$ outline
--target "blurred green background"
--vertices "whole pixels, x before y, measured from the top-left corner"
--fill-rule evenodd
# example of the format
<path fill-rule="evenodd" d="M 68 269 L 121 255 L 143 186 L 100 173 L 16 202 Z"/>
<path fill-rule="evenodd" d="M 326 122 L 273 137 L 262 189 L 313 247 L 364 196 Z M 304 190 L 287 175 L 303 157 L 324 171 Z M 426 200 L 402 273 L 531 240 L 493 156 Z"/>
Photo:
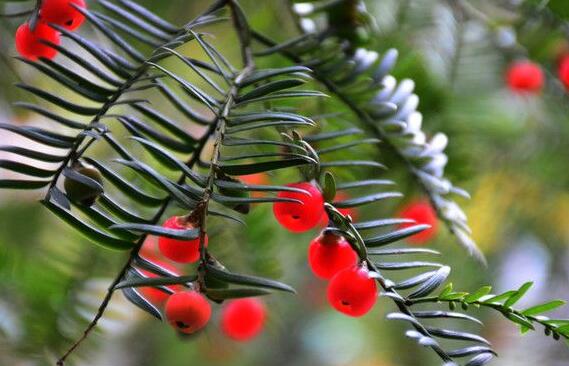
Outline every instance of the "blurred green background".
<path fill-rule="evenodd" d="M 569 12 L 569 3 L 563 2 L 509 1 L 471 1 L 471 6 L 492 18 L 492 24 L 462 13 L 447 1 L 425 0 L 369 0 L 368 9 L 378 20 L 378 32 L 369 46 L 381 53 L 394 46 L 401 53 L 394 76 L 414 79 L 427 133 L 444 132 L 450 137 L 448 177 L 473 195 L 471 201 L 462 200 L 476 240 L 490 260 L 485 269 L 466 256 L 441 226 L 438 237 L 427 245 L 445 253 L 443 260 L 454 268 L 451 279 L 457 289 L 472 290 L 483 284 L 493 284 L 496 292 L 517 287 L 530 279 L 537 283 L 522 306 L 551 298 L 569 298 L 569 119 L 567 95 L 555 79 L 557 58 L 568 49 L 567 36 L 558 25 Z M 259 205 L 246 217 L 248 229 L 223 230 L 209 244 L 218 257 L 244 270 L 281 279 L 299 289 L 298 297 L 279 293 L 268 298 L 269 322 L 263 335 L 251 343 L 240 344 L 227 340 L 219 333 L 216 306 L 212 323 L 201 335 L 182 339 L 170 329 L 128 303 L 118 292 L 95 334 L 79 350 L 69 364 L 100 366 L 203 365 L 418 366 L 439 365 L 434 357 L 403 336 L 405 326 L 383 319 L 393 304 L 380 300 L 374 310 L 363 318 L 351 319 L 331 310 L 325 302 L 325 284 L 309 275 L 306 263 L 306 247 L 315 232 L 295 236 L 280 229 L 272 218 L 271 207 Z M 108 285 L 124 261 L 124 254 L 106 251 L 85 241 L 36 203 L 42 193 L 19 193 L 0 191 L 0 365 L 50 365 L 92 317 Z M 493 365 L 530 365 L 559 366 L 569 364 L 569 349 L 536 332 L 518 336 L 516 328 L 493 313 L 479 312 L 487 326 L 480 331 L 493 342 L 500 356 Z M 3 122 L 40 125 L 47 122 L 11 108 L 10 103 L 27 97 L 12 85 L 20 79 L 46 86 L 50 81 L 39 77 L 14 59 L 13 34 L 20 20 L 0 20 L 0 115 Z M 512 57 L 524 53 L 547 69 L 548 83 L 542 95 L 520 96 L 505 89 L 503 74 Z M 282 41 L 295 33 L 285 1 L 241 1 L 252 25 Z M 182 24 L 210 4 L 205 0 L 145 1 L 139 2 L 175 23 Z M 391 169 L 384 177 L 395 179 L 409 199 L 420 195 L 409 176 L 392 156 L 380 157 Z M 236 56 L 234 40 L 216 34 L 216 46 Z M 398 206 L 383 207 L 381 215 L 396 215 Z M 14 136 L 2 131 L 1 144 L 13 142 Z M 562 309 L 554 316 L 569 317 L 569 309 Z M 265 61 L 272 66 L 285 61 L 277 59 Z M 80 32 L 93 33 L 89 26 L 84 26 Z M 519 43 L 514 48 L 507 46 L 514 39 Z"/>

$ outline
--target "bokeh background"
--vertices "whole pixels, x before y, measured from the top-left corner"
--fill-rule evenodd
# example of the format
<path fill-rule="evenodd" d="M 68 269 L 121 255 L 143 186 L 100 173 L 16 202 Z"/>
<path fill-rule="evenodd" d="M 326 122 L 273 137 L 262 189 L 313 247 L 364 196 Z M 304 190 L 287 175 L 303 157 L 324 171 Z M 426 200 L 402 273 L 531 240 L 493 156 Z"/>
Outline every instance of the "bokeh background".
<path fill-rule="evenodd" d="M 457 289 L 474 290 L 484 284 L 493 284 L 495 292 L 515 288 L 529 280 L 536 284 L 520 307 L 552 298 L 569 298 L 569 98 L 555 77 L 557 60 L 569 47 L 564 17 L 569 13 L 569 2 L 549 1 L 469 1 L 476 13 L 466 13 L 448 0 L 369 0 L 367 9 L 377 18 L 378 32 L 369 45 L 380 53 L 395 46 L 401 55 L 394 75 L 415 80 L 427 133 L 444 132 L 450 137 L 448 177 L 472 194 L 472 199 L 460 202 L 467 212 L 475 239 L 489 259 L 488 269 L 480 266 L 455 245 L 454 240 L 441 226 L 438 236 L 426 245 L 444 252 L 443 260 L 454 268 L 451 278 Z M 218 330 L 217 310 L 209 327 L 197 337 L 180 338 L 172 330 L 131 305 L 118 292 L 97 331 L 77 352 L 70 364 L 98 366 L 204 365 L 417 366 L 439 365 L 437 360 L 403 336 L 404 325 L 384 320 L 384 314 L 393 309 L 390 301 L 379 301 L 373 312 L 354 320 L 331 310 L 325 301 L 325 284 L 309 275 L 306 260 L 306 247 L 315 232 L 295 236 L 280 229 L 272 218 L 271 207 L 259 205 L 246 218 L 248 229 L 223 230 L 210 245 L 220 259 L 251 272 L 280 279 L 299 289 L 298 297 L 279 293 L 266 299 L 270 315 L 265 332 L 253 342 L 242 344 L 225 339 Z M 108 285 L 124 261 L 124 254 L 111 252 L 91 244 L 56 219 L 37 203 L 42 194 L 0 191 L 0 365 L 50 365 L 92 317 Z M 495 366 L 524 365 L 560 366 L 569 364 L 569 349 L 563 342 L 555 343 L 538 331 L 521 336 L 512 324 L 493 314 L 473 309 L 487 324 L 480 332 L 493 342 L 501 357 L 494 361 Z M 21 80 L 50 87 L 50 82 L 14 59 L 13 34 L 21 20 L 0 19 L 0 119 L 4 122 L 41 126 L 50 123 L 12 108 L 10 103 L 27 97 L 12 85 Z M 283 0 L 242 0 L 252 26 L 282 40 L 296 32 Z M 547 87 L 538 95 L 518 95 L 504 86 L 504 72 L 511 60 L 523 54 L 542 64 L 548 76 Z M 179 25 L 205 8 L 209 0 L 143 1 L 144 5 Z M 391 169 L 384 177 L 395 179 L 409 200 L 421 196 L 411 178 L 388 154 L 383 158 Z M 217 34 L 216 45 L 236 54 L 234 41 Z M 381 209 L 381 216 L 394 215 L 405 200 Z M 16 136 L 0 131 L 0 144 L 11 144 Z M 4 13 L 27 6 L 23 3 L 3 8 Z M 560 309 L 554 316 L 569 317 L 569 309 Z M 96 34 L 88 25 L 80 32 Z"/>

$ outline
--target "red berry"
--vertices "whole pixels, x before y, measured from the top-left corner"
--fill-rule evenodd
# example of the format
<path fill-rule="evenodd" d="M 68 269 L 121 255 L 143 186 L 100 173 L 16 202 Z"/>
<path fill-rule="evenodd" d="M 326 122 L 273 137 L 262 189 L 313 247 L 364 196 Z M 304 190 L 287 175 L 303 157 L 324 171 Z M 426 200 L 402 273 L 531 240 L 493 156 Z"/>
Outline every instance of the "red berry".
<path fill-rule="evenodd" d="M 34 31 L 31 30 L 29 24 L 25 23 L 19 26 L 15 35 L 15 42 L 16 48 L 19 54 L 26 59 L 34 61 L 41 57 L 51 59 L 55 57 L 57 53 L 55 49 L 41 42 L 40 40 L 50 41 L 55 44 L 60 44 L 60 37 L 58 32 L 44 23 L 38 22 Z"/>
<path fill-rule="evenodd" d="M 324 212 L 324 200 L 322 194 L 318 188 L 312 184 L 307 182 L 303 182 L 288 185 L 286 186 L 303 189 L 310 195 L 294 192 L 279 192 L 278 197 L 296 199 L 302 202 L 302 204 L 294 202 L 276 202 L 273 206 L 273 212 L 278 222 L 287 229 L 293 232 L 303 232 L 313 228 L 319 223 Z"/>
<path fill-rule="evenodd" d="M 517 61 L 510 66 L 507 72 L 506 79 L 508 85 L 511 90 L 515 92 L 526 92 L 533 93 L 538 92 L 542 89 L 544 82 L 544 75 L 542 69 L 538 64 L 528 61 Z"/>
<path fill-rule="evenodd" d="M 140 289 L 141 295 L 154 305 L 161 306 L 167 301 L 170 296 L 171 295 L 159 289 L 152 287 L 141 287 Z M 171 265 L 163 262 L 156 259 L 146 258 L 146 259 L 155 264 L 159 266 L 176 275 L 180 275 L 177 269 Z M 159 276 L 154 273 L 150 272 L 146 270 L 140 269 L 141 273 L 148 278 L 155 278 Z M 183 286 L 177 285 L 166 286 L 175 293 L 183 290 Z"/>
<path fill-rule="evenodd" d="M 252 174 L 239 176 L 239 180 L 247 184 L 254 185 L 268 185 L 270 182 L 269 176 L 265 173 L 254 173 L 256 174 Z"/>
<path fill-rule="evenodd" d="M 40 16 L 42 20 L 47 23 L 53 23 L 61 26 L 71 31 L 79 28 L 85 19 L 85 16 L 71 5 L 72 4 L 82 8 L 86 8 L 86 4 L 84 0 L 43 0 L 40 10 Z"/>
<path fill-rule="evenodd" d="M 165 305 L 165 314 L 168 321 L 171 325 L 182 333 L 191 334 L 203 328 L 208 322 L 211 316 L 211 306 L 205 297 L 201 294 L 195 291 L 187 291 L 183 292 L 179 292 L 170 296 Z"/>
<path fill-rule="evenodd" d="M 248 341 L 254 338 L 262 331 L 266 317 L 266 309 L 264 304 L 261 300 L 254 298 L 244 298 L 230 301 L 224 305 L 221 315 L 221 328 L 224 334 L 236 341 Z"/>
<path fill-rule="evenodd" d="M 261 172 L 263 173 L 258 173 L 240 176 L 239 175 L 239 180 L 245 184 L 252 185 L 269 185 L 270 181 L 269 177 L 267 173 Z M 251 192 L 251 197 L 260 198 L 267 195 L 263 192 L 259 191 Z"/>
<path fill-rule="evenodd" d="M 566 90 L 569 90 L 569 55 L 566 55 L 561 58 L 560 64 L 559 62 L 558 75 L 560 80 L 563 84 L 565 86 Z"/>
<path fill-rule="evenodd" d="M 378 295 L 377 290 L 377 284 L 375 279 L 371 277 L 368 270 L 359 265 L 355 265 L 344 269 L 337 273 L 330 281 L 327 292 L 329 302 L 333 308 L 340 312 L 350 316 L 357 317 L 362 316 L 371 310 L 375 303 Z"/>
<path fill-rule="evenodd" d="M 330 279 L 341 270 L 354 265 L 357 263 L 358 257 L 356 253 L 346 239 L 342 236 L 328 232 L 323 232 L 310 243 L 308 256 L 308 260 L 310 267 L 315 275 L 323 279 Z"/>
<path fill-rule="evenodd" d="M 200 257 L 200 242 L 199 238 L 188 240 L 181 240 L 165 237 L 159 237 L 158 242 L 160 252 L 167 258 L 178 263 L 192 263 L 197 261 Z M 194 228 L 190 223 L 184 224 L 182 217 L 173 216 L 164 222 L 163 227 L 165 228 L 179 230 L 186 230 Z M 208 244 L 208 238 L 206 234 L 205 243 L 206 248 Z"/>
<path fill-rule="evenodd" d="M 402 218 L 414 220 L 417 223 L 400 224 L 401 229 L 421 224 L 426 224 L 431 226 L 431 227 L 407 238 L 410 243 L 417 244 L 422 244 L 427 242 L 435 236 L 438 230 L 438 223 L 436 213 L 429 202 L 421 200 L 412 202 L 403 208 L 400 214 L 401 219 Z"/>

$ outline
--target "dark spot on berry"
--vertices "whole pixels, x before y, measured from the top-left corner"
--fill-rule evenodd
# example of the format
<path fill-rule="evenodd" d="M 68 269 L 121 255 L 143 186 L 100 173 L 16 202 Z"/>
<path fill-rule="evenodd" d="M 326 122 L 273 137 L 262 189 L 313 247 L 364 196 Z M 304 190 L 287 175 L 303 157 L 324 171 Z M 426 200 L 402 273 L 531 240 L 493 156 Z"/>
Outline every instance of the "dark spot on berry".
<path fill-rule="evenodd" d="M 70 26 L 74 25 L 73 24 L 73 19 L 68 20 L 66 23 L 65 21 L 65 25 Z"/>
<path fill-rule="evenodd" d="M 341 304 L 345 306 L 350 306 L 350 302 L 349 302 L 345 300 L 341 300 Z"/>
<path fill-rule="evenodd" d="M 300 219 L 300 216 L 296 215 L 292 215 L 292 218 L 296 220 Z"/>
<path fill-rule="evenodd" d="M 188 325 L 181 321 L 176 321 L 175 323 L 178 328 L 183 329 L 189 328 L 189 325 Z"/>

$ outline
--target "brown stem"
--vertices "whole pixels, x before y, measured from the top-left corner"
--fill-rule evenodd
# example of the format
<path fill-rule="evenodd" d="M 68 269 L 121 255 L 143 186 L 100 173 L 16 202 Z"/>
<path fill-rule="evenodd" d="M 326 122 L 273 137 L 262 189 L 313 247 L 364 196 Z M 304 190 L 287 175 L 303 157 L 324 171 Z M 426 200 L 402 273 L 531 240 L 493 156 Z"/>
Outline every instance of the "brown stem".
<path fill-rule="evenodd" d="M 128 261 L 126 263 L 110 285 L 104 298 L 100 305 L 96 314 L 92 321 L 90 322 L 80 338 L 76 340 L 73 344 L 60 359 L 56 363 L 57 366 L 64 366 L 65 361 L 81 344 L 89 335 L 96 326 L 98 322 L 103 315 L 114 293 L 114 288 L 120 281 L 123 277 L 130 266 L 131 262 L 134 257 L 138 252 L 138 248 L 132 251 Z"/>
<path fill-rule="evenodd" d="M 231 11 L 234 27 L 240 41 L 242 59 L 244 68 L 235 78 L 229 91 L 225 102 L 221 108 L 221 112 L 215 122 L 214 143 L 207 184 L 201 204 L 195 210 L 201 213 L 200 226 L 200 240 L 199 247 L 201 268 L 205 268 L 206 263 L 209 258 L 205 244 L 205 238 L 207 234 L 207 218 L 209 202 L 213 192 L 215 179 L 219 171 L 219 163 L 221 146 L 224 137 L 227 120 L 238 96 L 238 84 L 254 70 L 255 65 L 252 51 L 250 45 L 251 39 L 250 28 L 238 3 L 234 0 L 229 0 L 227 3 Z M 200 282 L 203 286 L 203 276 L 200 275 Z"/>

